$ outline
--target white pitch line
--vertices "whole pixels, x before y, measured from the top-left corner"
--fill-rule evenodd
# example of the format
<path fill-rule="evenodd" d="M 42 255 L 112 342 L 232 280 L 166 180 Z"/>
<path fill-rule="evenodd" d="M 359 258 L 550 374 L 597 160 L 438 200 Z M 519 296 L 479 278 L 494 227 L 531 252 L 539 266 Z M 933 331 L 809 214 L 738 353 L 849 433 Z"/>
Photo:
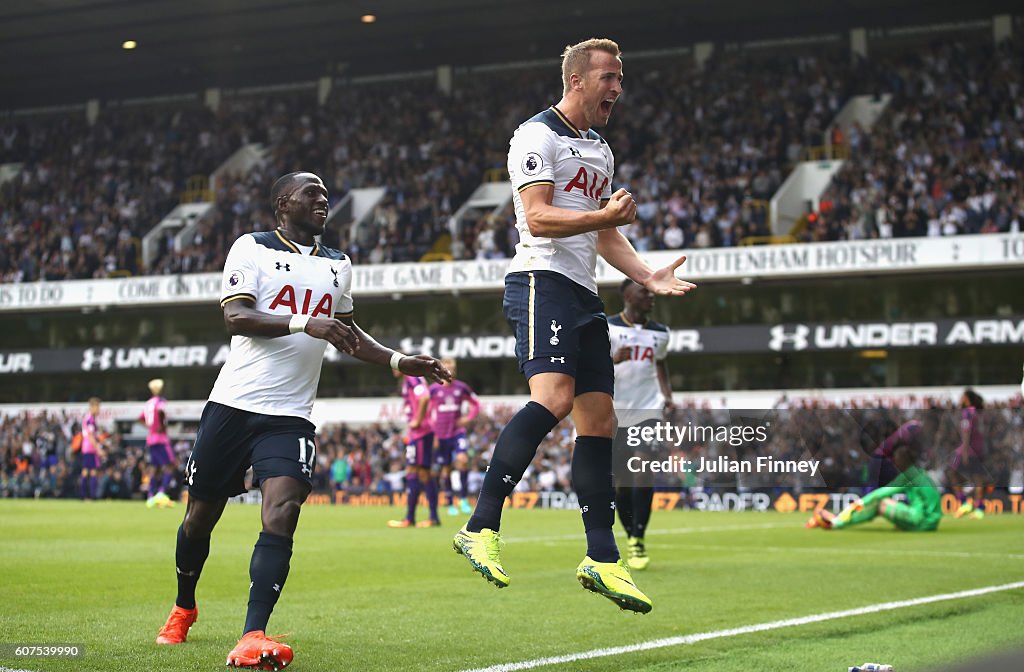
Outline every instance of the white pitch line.
<path fill-rule="evenodd" d="M 936 551 L 905 549 L 888 549 L 884 551 L 884 555 L 920 556 L 946 558 L 954 558 L 1006 560 L 1017 560 L 1024 559 L 1024 554 L 980 552 Z M 877 555 L 881 552 L 877 549 L 844 548 L 830 547 L 791 547 L 765 546 L 757 545 L 756 551 L 793 553 L 793 552 L 833 554 L 854 554 Z M 750 547 L 699 544 L 695 545 L 680 543 L 678 544 L 658 544 L 656 548 L 674 548 L 703 551 L 748 552 Z"/>
<path fill-rule="evenodd" d="M 464 672 L 511 672 L 552 665 L 683 645 L 689 645 L 708 640 L 749 634 L 899 609 L 950 600 L 969 598 L 1002 591 L 1024 588 L 1024 581 L 975 589 L 892 602 L 881 603 L 853 609 L 818 614 L 684 636 L 679 636 L 648 641 L 630 645 L 598 649 L 559 656 L 555 656 L 468 670 Z"/>
<path fill-rule="evenodd" d="M 1 666 L 0 667 L 0 672 L 33 672 L 29 670 L 9 668 Z"/>
<path fill-rule="evenodd" d="M 793 528 L 793 524 L 772 523 L 743 525 L 695 527 L 681 528 L 655 529 L 647 531 L 647 536 L 658 535 L 675 535 L 701 533 L 726 532 L 740 530 L 748 530 L 771 529 L 788 527 Z M 512 537 L 504 538 L 505 543 L 537 542 L 579 540 L 583 538 L 580 533 L 568 535 L 556 535 L 525 537 Z"/>

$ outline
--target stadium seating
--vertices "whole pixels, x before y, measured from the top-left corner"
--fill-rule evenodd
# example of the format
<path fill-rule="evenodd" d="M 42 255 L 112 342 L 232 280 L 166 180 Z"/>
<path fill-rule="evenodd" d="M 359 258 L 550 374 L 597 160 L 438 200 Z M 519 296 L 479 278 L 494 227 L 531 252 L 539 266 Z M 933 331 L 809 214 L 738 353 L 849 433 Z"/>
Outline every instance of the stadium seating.
<path fill-rule="evenodd" d="M 385 185 L 388 193 L 353 239 L 346 222 L 332 221 L 329 243 L 346 249 L 358 264 L 418 260 L 447 232 L 450 217 L 486 175 L 501 177 L 510 129 L 554 100 L 558 79 L 549 69 L 528 69 L 457 73 L 451 95 L 440 92 L 430 76 L 366 84 L 336 84 L 323 106 L 310 88 L 224 97 L 216 113 L 191 100 L 102 108 L 95 126 L 87 126 L 80 113 L 8 118 L 0 128 L 0 161 L 25 164 L 18 177 L 0 186 L 0 281 L 9 282 L 220 270 L 228 245 L 242 232 L 274 226 L 266 191 L 276 175 L 301 168 L 322 174 L 335 201 L 354 187 Z M 846 49 L 746 50 L 717 54 L 700 70 L 684 57 L 627 59 L 626 92 L 606 134 L 616 154 L 618 184 L 631 189 L 640 205 L 637 222 L 624 230 L 639 250 L 726 246 L 769 234 L 766 203 L 807 147 L 819 145 L 837 112 L 852 94 L 888 91 L 897 94 L 888 117 L 869 134 L 852 127 L 840 138 L 852 156 L 801 239 L 806 241 L 1001 231 L 1019 228 L 1022 154 L 1020 94 L 1022 51 L 1019 41 L 999 48 L 946 42 L 933 46 L 916 46 L 870 61 L 852 61 Z M 209 174 L 243 144 L 262 141 L 269 149 L 267 160 L 243 175 L 229 175 L 217 186 L 215 215 L 203 222 L 183 250 L 165 242 L 149 269 L 141 266 L 138 240 L 175 206 L 189 176 Z M 468 220 L 450 247 L 454 259 L 509 257 L 517 240 L 512 212 Z"/>
<path fill-rule="evenodd" d="M 931 236 L 1020 231 L 1024 213 L 1021 192 L 1024 163 L 1024 110 L 1019 101 L 1024 75 L 1024 43 L 1019 40 L 999 46 L 938 42 L 915 51 L 884 59 L 879 65 L 883 78 L 897 95 L 888 112 L 868 136 L 854 130 L 849 139 L 850 159 L 830 186 L 815 225 L 805 231 L 805 240 L 843 240 L 877 237 Z"/>

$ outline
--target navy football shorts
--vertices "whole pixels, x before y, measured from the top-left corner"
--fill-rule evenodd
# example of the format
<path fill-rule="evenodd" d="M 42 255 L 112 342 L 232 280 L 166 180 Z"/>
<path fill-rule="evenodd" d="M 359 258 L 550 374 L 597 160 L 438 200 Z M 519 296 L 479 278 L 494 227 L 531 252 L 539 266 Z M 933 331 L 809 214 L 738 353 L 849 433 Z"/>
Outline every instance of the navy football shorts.
<path fill-rule="evenodd" d="M 185 468 L 185 480 L 191 496 L 201 500 L 214 500 L 245 493 L 244 477 L 249 467 L 253 467 L 253 486 L 258 487 L 261 482 L 273 477 L 288 476 L 307 484 L 311 489 L 311 477 L 316 465 L 315 426 L 306 419 L 293 416 L 275 416 L 245 411 L 210 401 L 204 407 L 194 447 Z"/>
<path fill-rule="evenodd" d="M 505 316 L 515 335 L 517 356 L 520 369 L 528 378 L 543 372 L 565 373 L 576 379 L 576 396 L 589 392 L 602 392 L 612 395 L 614 388 L 614 370 L 611 356 L 607 319 L 599 296 L 562 275 L 551 271 L 513 272 L 506 276 L 503 306 Z"/>

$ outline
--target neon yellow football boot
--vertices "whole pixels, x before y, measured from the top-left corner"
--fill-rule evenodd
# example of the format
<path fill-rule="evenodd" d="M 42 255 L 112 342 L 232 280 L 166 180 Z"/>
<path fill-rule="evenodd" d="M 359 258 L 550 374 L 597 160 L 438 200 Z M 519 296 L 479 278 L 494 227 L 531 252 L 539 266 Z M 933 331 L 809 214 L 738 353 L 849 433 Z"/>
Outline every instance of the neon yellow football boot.
<path fill-rule="evenodd" d="M 966 499 L 957 510 L 953 516 L 958 519 L 963 517 L 973 512 L 974 508 L 973 503 L 971 499 Z"/>
<path fill-rule="evenodd" d="M 630 569 L 642 571 L 648 567 L 649 563 L 649 558 L 647 554 L 643 538 L 629 537 L 627 546 L 628 554 L 627 563 Z"/>
<path fill-rule="evenodd" d="M 603 596 L 614 602 L 623 610 L 628 610 L 643 614 L 651 611 L 653 607 L 652 601 L 635 586 L 625 561 L 621 558 L 616 563 L 599 563 L 586 556 L 577 569 L 576 577 L 584 588 Z"/>
<path fill-rule="evenodd" d="M 509 586 L 510 578 L 501 565 L 499 554 L 501 541 L 499 533 L 487 528 L 476 533 L 468 531 L 464 526 L 453 538 L 453 549 L 467 558 L 473 569 L 499 588 Z"/>

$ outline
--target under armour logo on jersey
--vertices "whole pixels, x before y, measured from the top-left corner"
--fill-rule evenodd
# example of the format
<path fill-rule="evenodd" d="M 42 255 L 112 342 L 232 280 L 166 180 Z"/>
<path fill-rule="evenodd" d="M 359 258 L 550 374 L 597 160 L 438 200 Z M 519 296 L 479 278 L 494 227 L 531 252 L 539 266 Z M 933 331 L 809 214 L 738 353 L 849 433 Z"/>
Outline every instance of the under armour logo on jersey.
<path fill-rule="evenodd" d="M 276 270 L 282 270 L 282 268 L 286 271 L 291 271 L 290 264 L 286 263 L 276 262 L 275 264 Z"/>
<path fill-rule="evenodd" d="M 276 584 L 273 584 L 272 588 L 275 592 L 280 593 L 281 589 L 281 587 L 280 585 L 275 583 Z"/>
<path fill-rule="evenodd" d="M 338 275 L 338 271 L 333 267 L 330 267 L 330 272 L 334 275 L 333 282 L 333 286 L 335 287 L 339 287 Z"/>
<path fill-rule="evenodd" d="M 558 357 L 552 356 L 550 357 L 551 363 L 560 362 L 560 363 L 565 364 L 565 357 L 563 356 Z"/>
<path fill-rule="evenodd" d="M 774 351 L 779 351 L 784 349 L 784 345 L 789 344 L 793 350 L 805 350 L 808 346 L 808 336 L 810 333 L 810 328 L 805 325 L 799 324 L 794 327 L 794 331 L 788 333 L 784 325 L 776 325 L 770 329 L 771 339 L 769 343 L 769 348 Z"/>
<path fill-rule="evenodd" d="M 581 156 L 580 152 L 576 149 L 570 146 L 569 150 L 572 156 L 579 158 L 581 157 Z"/>
<path fill-rule="evenodd" d="M 503 476 L 502 481 L 509 485 L 513 485 L 513 486 L 517 484 L 517 481 L 513 479 L 510 475 L 507 474 Z"/>
<path fill-rule="evenodd" d="M 549 339 L 549 343 L 553 346 L 557 346 L 559 343 L 558 332 L 563 328 L 562 325 L 558 325 L 554 319 L 551 322 L 550 328 L 553 332 L 553 336 Z"/>

